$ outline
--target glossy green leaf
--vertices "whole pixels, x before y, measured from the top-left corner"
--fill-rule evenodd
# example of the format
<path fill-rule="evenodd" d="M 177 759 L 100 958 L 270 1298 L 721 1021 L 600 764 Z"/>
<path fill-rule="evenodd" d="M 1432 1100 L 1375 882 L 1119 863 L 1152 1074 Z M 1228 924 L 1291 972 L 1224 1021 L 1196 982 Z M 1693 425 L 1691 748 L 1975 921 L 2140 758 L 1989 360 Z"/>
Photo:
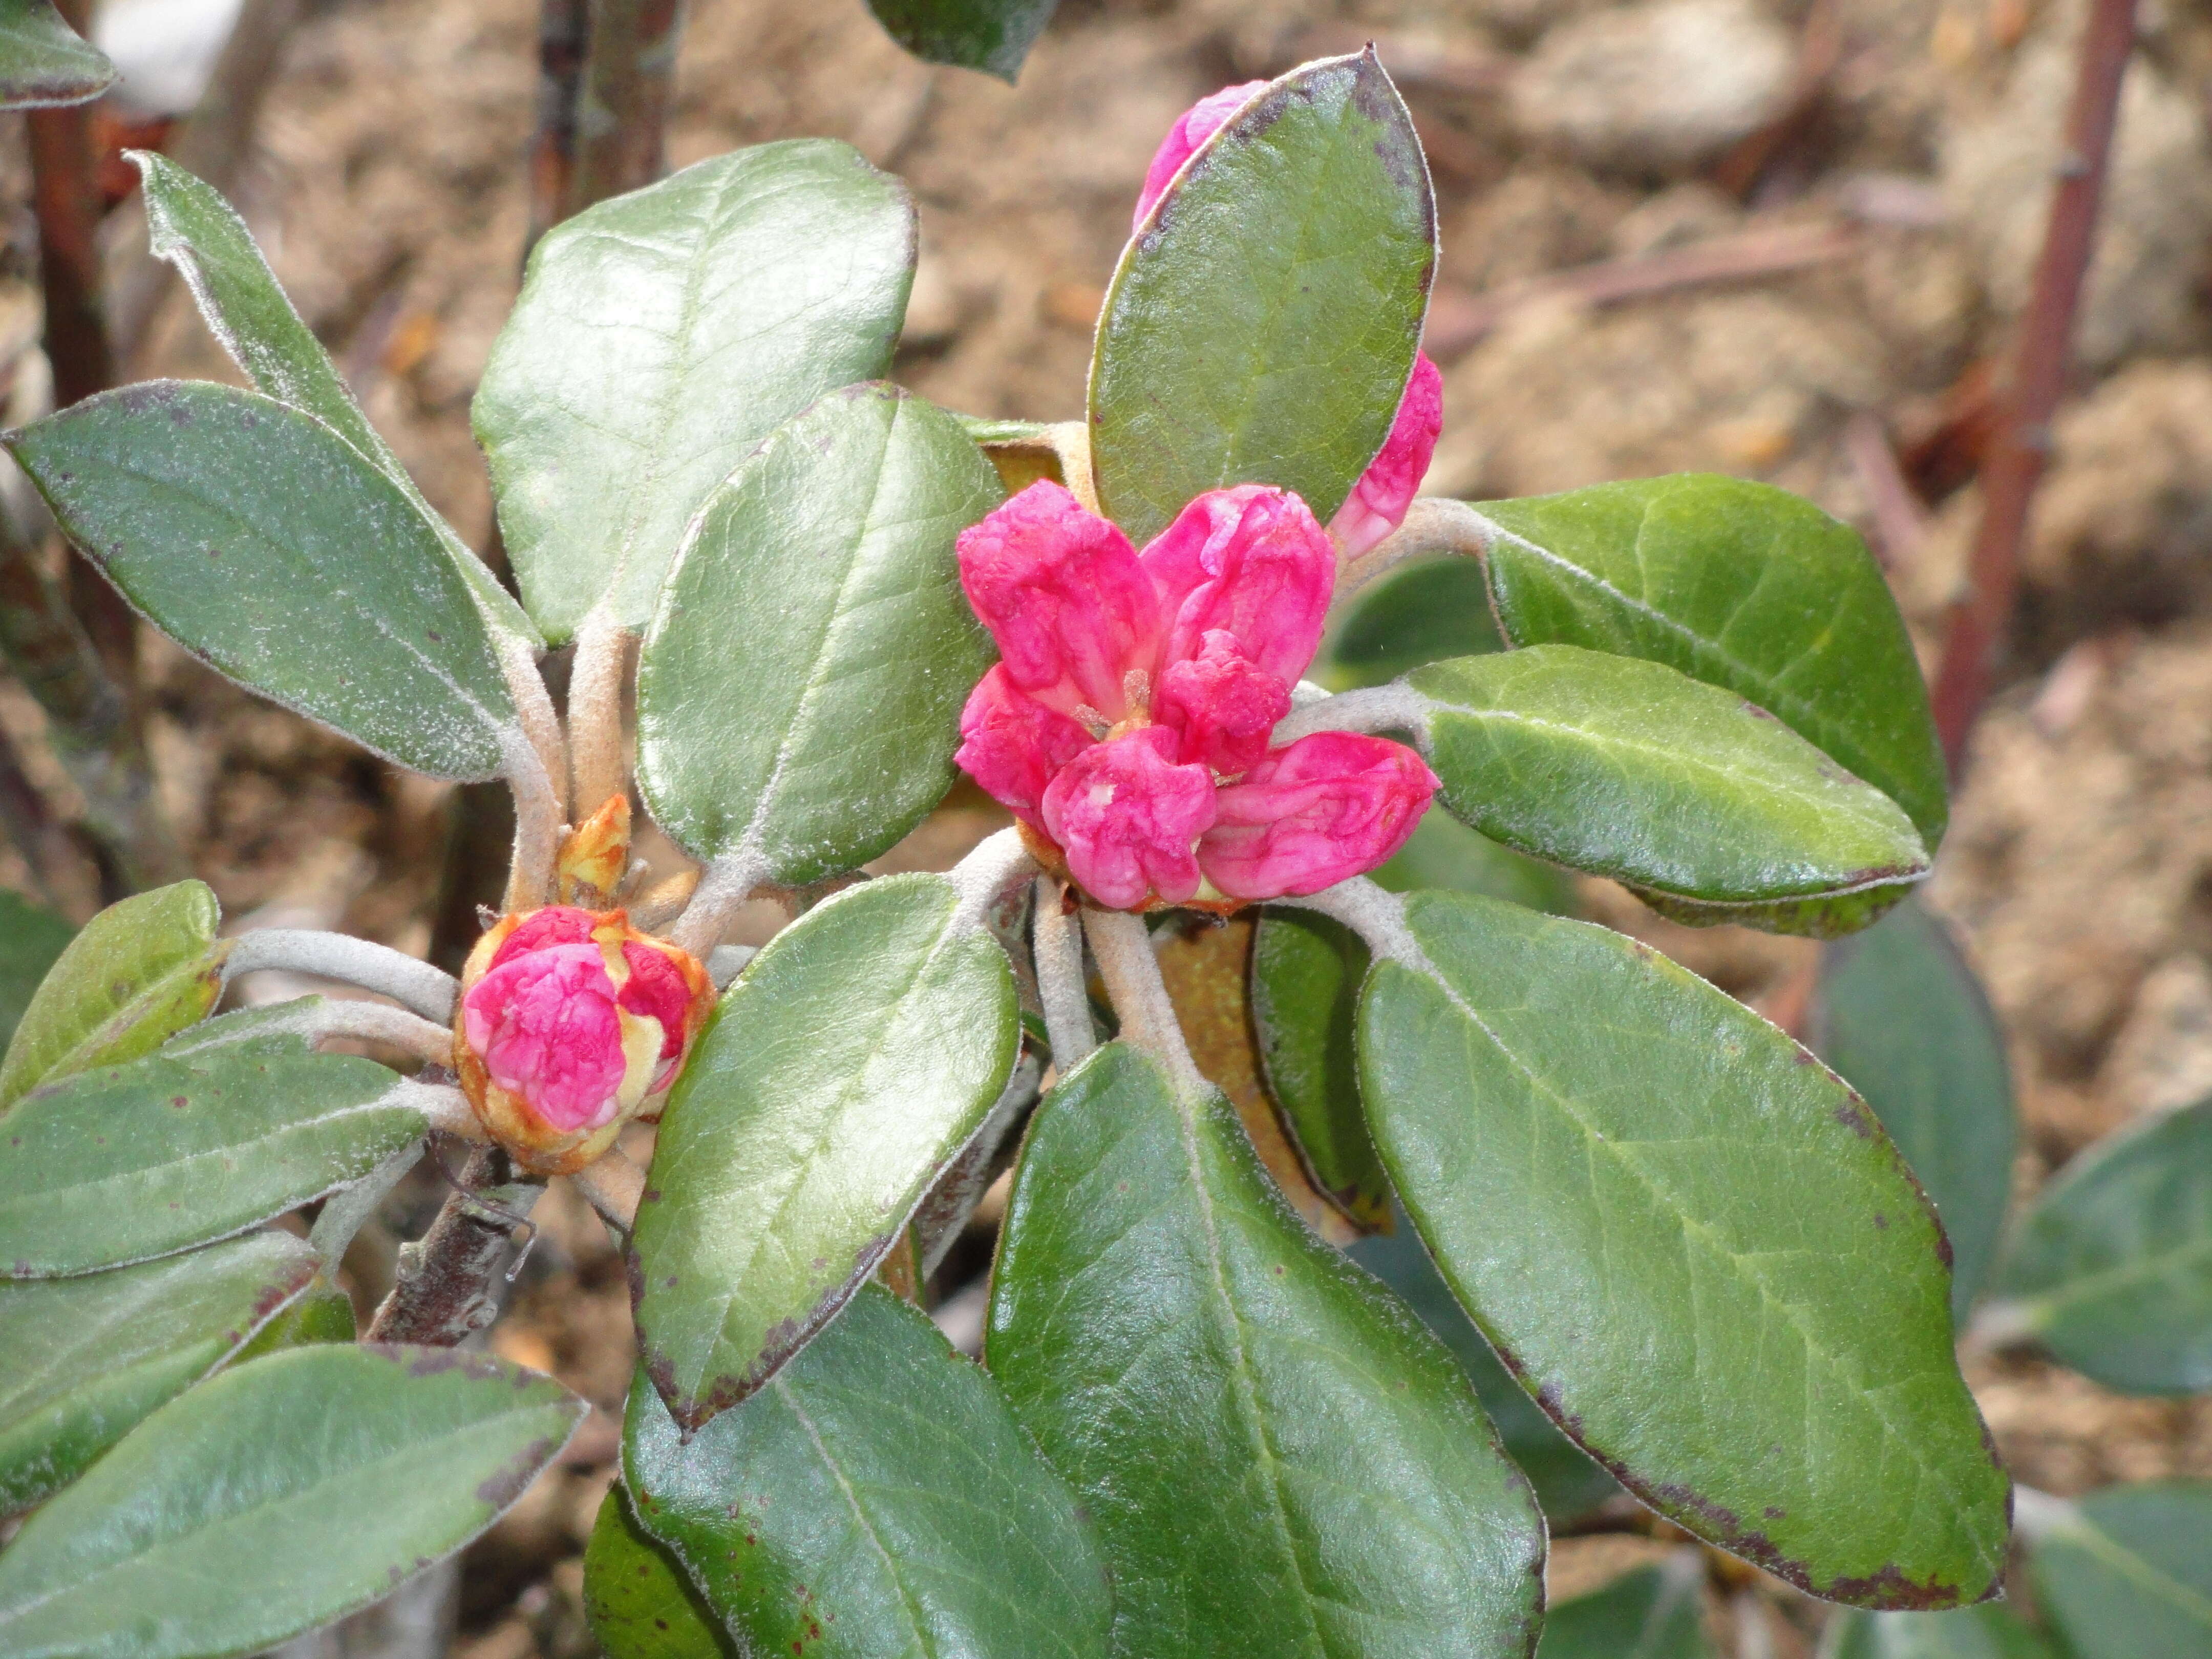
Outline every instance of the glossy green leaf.
<path fill-rule="evenodd" d="M 985 71 L 1013 84 L 1025 57 L 1051 17 L 1059 0 L 868 0 L 870 9 L 890 35 L 908 52 L 927 61 Z"/>
<path fill-rule="evenodd" d="M 2007 1605 L 1988 1604 L 1938 1613 L 1839 1612 L 1823 1632 L 1819 1659 L 2056 1659 L 2051 1647 Z"/>
<path fill-rule="evenodd" d="M 222 949 L 216 938 L 221 914 L 215 895 L 203 882 L 188 880 L 125 899 L 98 914 L 69 944 L 33 995 L 0 1063 L 0 1108 L 10 1104 L 37 1086 L 94 1066 L 137 1060 L 207 1013 L 221 993 Z"/>
<path fill-rule="evenodd" d="M 1355 1015 L 1370 957 L 1364 945 L 1349 928 L 1314 913 L 1286 909 L 1265 913 L 1255 929 L 1250 966 L 1249 1015 L 1264 1082 L 1317 1189 L 1358 1225 L 1370 1230 L 1385 1224 L 1391 1211 L 1392 1192 L 1363 1120 L 1358 1087 Z"/>
<path fill-rule="evenodd" d="M 85 1072 L 32 1092 L 0 1122 L 7 1144 L 0 1165 L 0 1277 L 42 1278 L 88 1273 L 154 1258 L 236 1233 L 364 1176 L 385 1158 L 427 1133 L 427 1118 L 414 1099 L 428 1090 L 362 1058 L 312 1054 L 303 1036 L 279 1030 Z"/>
<path fill-rule="evenodd" d="M 264 1231 L 178 1257 L 73 1279 L 0 1285 L 0 1352 L 9 1358 L 0 1375 L 0 1515 L 21 1509 L 68 1484 L 144 1417 L 219 1364 L 308 1287 L 319 1263 L 313 1249 L 287 1234 Z"/>
<path fill-rule="evenodd" d="M 738 1408 L 724 1413 L 686 1443 L 653 1389 L 633 1387 L 625 1431 L 625 1475 L 642 1526 L 678 1551 L 710 1606 L 750 1653 L 804 1652 L 815 1659 L 1041 1659 L 1107 1655 L 1111 1600 L 1104 1571 L 1071 1493 L 1039 1456 L 988 1375 L 952 1350 L 924 1315 L 878 1286 L 865 1286 L 815 1342 Z"/>
<path fill-rule="evenodd" d="M 76 932 L 64 919 L 27 902 L 10 890 L 0 890 L 0 1050 L 4 1050 L 43 981 Z M 0 1103 L 5 1101 L 4 1069 L 0 1069 Z"/>
<path fill-rule="evenodd" d="M 1264 1659 L 1389 1653 L 1524 1654 L 1540 1609 L 1541 1520 L 1452 1358 L 1391 1297 L 1306 1230 L 1268 1182 L 1227 1102 L 1210 1090 L 1185 1099 L 1152 1061 L 1117 1041 L 1077 1066 L 1042 1104 L 1025 1138 L 993 1277 L 987 1358 L 1020 1416 L 1097 1522 L 1115 1584 L 1115 1652 Z"/>
<path fill-rule="evenodd" d="M 1269 483 L 1293 490 L 1326 522 L 1384 442 L 1413 367 L 1436 259 L 1434 202 L 1413 123 L 1372 52 L 1304 64 L 1255 95 L 1187 164 L 1127 244 L 1103 302 L 1087 396 L 1096 483 L 1106 510 L 1140 544 L 1164 529 L 1194 495 L 1239 482 Z"/>
<path fill-rule="evenodd" d="M 1427 704 L 1427 756 L 1443 785 L 1438 799 L 1459 818 L 1490 837 L 1528 854 L 1728 913 L 1744 908 L 1906 887 L 1926 876 L 1929 856 L 1911 822 L 1889 797 L 1844 773 L 1819 750 L 1737 696 L 1651 661 L 1554 644 L 1438 663 L 1413 671 L 1403 684 Z"/>
<path fill-rule="evenodd" d="M 607 1659 L 737 1659 L 737 1650 L 720 1628 L 714 1615 L 669 1551 L 640 1528 L 621 1486 L 610 1488 L 599 1511 L 584 1556 L 583 1603 L 586 1620 Z"/>
<path fill-rule="evenodd" d="M 2075 1659 L 2170 1659 L 2212 1652 L 2212 1481 L 2174 1481 L 2106 1488 L 2077 1502 L 2057 1525 L 2037 1535 L 2029 1561 L 2039 1604 Z"/>
<path fill-rule="evenodd" d="M 1771 713 L 1856 776 L 1898 801 L 1933 850 L 1948 818 L 1945 770 L 1917 659 L 1887 583 L 1856 532 L 1798 497 L 1772 486 L 1712 475 L 1689 474 L 1597 485 L 1558 495 L 1479 504 L 1475 510 L 1498 528 L 1485 559 L 1501 629 L 1513 645 L 1562 642 L 1664 663 L 1691 677 L 1731 690 Z"/>
<path fill-rule="evenodd" d="M 1954 1320 L 1963 1321 L 1994 1263 L 2009 1193 L 2017 1127 L 2002 1034 L 1978 980 L 1940 921 L 1914 899 L 1907 899 L 1874 927 L 1831 946 L 1823 960 L 1808 1027 L 1810 1046 L 1866 1099 L 1929 1194 L 1954 1252 L 1952 1297 Z"/>
<path fill-rule="evenodd" d="M 1477 893 L 1506 900 L 1557 915 L 1580 915 L 1583 906 L 1571 873 L 1514 851 L 1465 826 L 1441 808 L 1427 811 L 1399 852 L 1370 874 L 1377 884 L 1394 893 L 1427 889 Z"/>
<path fill-rule="evenodd" d="M 1862 1606 L 1932 1607 L 1981 1599 L 2003 1571 L 2008 1483 L 1954 1358 L 1942 1233 L 1896 1150 L 1857 1097 L 1780 1031 L 1647 946 L 1607 930 L 1465 895 L 1413 894 L 1370 977 L 1359 1018 L 1362 1094 L 1384 1167 L 1455 1294 L 1547 1411 L 1646 1503 L 1684 1527 L 1819 1595 Z"/>
<path fill-rule="evenodd" d="M 885 374 L 902 323 L 916 250 L 913 206 L 902 185 L 840 142 L 800 138 L 737 149 L 576 214 L 538 240 L 516 307 L 495 343 L 472 410 L 476 432 L 489 457 L 502 532 L 530 614 L 556 644 L 603 601 L 612 624 L 638 629 L 653 619 L 665 577 L 688 524 L 708 494 L 772 429 L 830 390 Z"/>
<path fill-rule="evenodd" d="M 729 991 L 690 1059 L 662 1119 L 649 1185 L 638 1211 L 631 1283 L 645 1364 L 678 1420 L 692 1429 L 754 1392 L 817 1332 L 872 1273 L 933 1179 L 981 1124 L 1012 1070 L 1018 1044 L 1015 991 L 1005 954 L 985 930 L 959 915 L 953 885 L 939 875 L 906 875 L 866 883 L 822 903 L 765 946 Z"/>
<path fill-rule="evenodd" d="M 140 170 L 151 253 L 177 267 L 210 331 L 258 391 L 325 422 L 382 472 L 416 507 L 471 586 L 492 624 L 533 646 L 540 642 L 535 627 L 483 563 L 427 501 L 405 467 L 371 424 L 330 356 L 288 300 L 240 217 L 216 189 L 155 151 L 131 151 L 127 156 Z"/>
<path fill-rule="evenodd" d="M 243 685 L 330 726 L 386 758 L 433 776 L 462 780 L 493 777 L 520 738 L 514 702 L 472 586 L 405 493 L 327 424 L 258 393 L 201 382 L 153 381 L 99 394 L 7 438 L 71 538 L 135 605 L 180 644 Z"/>
<path fill-rule="evenodd" d="M 1574 1522 L 1621 1490 L 1617 1482 L 1567 1437 L 1517 1383 L 1456 1301 L 1401 1211 L 1393 1232 L 1361 1238 L 1346 1249 L 1347 1255 L 1388 1285 L 1448 1347 L 1466 1371 L 1507 1453 L 1529 1480 L 1549 1521 L 1556 1527 Z"/>
<path fill-rule="evenodd" d="M 106 56 L 72 32 L 50 0 L 0 0 L 0 109 L 82 103 L 98 95 L 115 81 L 117 70 Z"/>
<path fill-rule="evenodd" d="M 1549 1609 L 1534 1659 L 1711 1659 L 1712 1650 L 1703 1629 L 1698 1593 L 1703 1583 L 1702 1564 L 1694 1552 L 1685 1552 L 1663 1565 L 1632 1571 L 1596 1591 L 1563 1601 Z"/>
<path fill-rule="evenodd" d="M 744 859 L 777 884 L 802 884 L 852 869 L 885 851 L 919 823 L 950 787 L 962 705 L 993 656 L 960 588 L 954 538 L 1002 498 L 995 472 L 950 416 L 882 382 L 835 392 L 778 429 L 706 502 L 678 561 L 641 655 L 638 682 L 639 781 L 655 823 L 697 857 Z"/>
<path fill-rule="evenodd" d="M 2042 1193 L 2010 1243 L 1987 1317 L 2007 1334 L 2032 1334 L 2066 1364 L 2110 1388 L 2136 1394 L 2188 1394 L 2212 1389 L 2212 1100 L 2136 1125 L 2108 1137 L 2075 1161 Z"/>
<path fill-rule="evenodd" d="M 556 1455 L 589 1407 L 554 1382 L 487 1356 L 422 1348 L 325 1345 L 294 1350 L 226 1371 L 154 1413 L 77 1482 L 33 1516 L 0 1559 L 0 1649 L 15 1659 L 184 1659 L 253 1652 L 366 1604 L 482 1532 Z"/>
<path fill-rule="evenodd" d="M 1425 664 L 1504 650 L 1505 647 L 1490 609 L 1486 576 L 1479 562 L 1449 557 L 1407 562 L 1390 571 L 1349 599 L 1342 617 L 1334 622 L 1309 676 L 1334 692 L 1384 684 Z"/>

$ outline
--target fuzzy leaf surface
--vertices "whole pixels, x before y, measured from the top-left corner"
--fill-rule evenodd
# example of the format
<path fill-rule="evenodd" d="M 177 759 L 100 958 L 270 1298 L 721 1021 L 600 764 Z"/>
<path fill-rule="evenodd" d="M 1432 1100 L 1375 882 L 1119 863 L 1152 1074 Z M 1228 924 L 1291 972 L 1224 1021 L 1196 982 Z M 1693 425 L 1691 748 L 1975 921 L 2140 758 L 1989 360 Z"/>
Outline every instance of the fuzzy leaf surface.
<path fill-rule="evenodd" d="M 902 319 L 916 252 L 914 209 L 903 185 L 838 141 L 799 138 L 737 149 L 586 210 L 545 233 L 532 252 L 521 295 L 495 344 L 473 406 L 474 429 L 487 454 L 503 534 L 528 611 L 552 642 L 565 641 L 595 605 L 620 627 L 641 629 L 653 620 L 666 573 L 692 517 L 711 490 L 775 428 L 830 390 L 885 374 Z"/>
<path fill-rule="evenodd" d="M 1185 166 L 1127 245 L 1107 294 L 1091 360 L 1088 405 L 1096 483 L 1105 510 L 1140 544 L 1158 533 L 1200 492 L 1245 482 L 1291 489 L 1326 523 L 1382 446 L 1413 368 L 1436 260 L 1435 209 L 1424 157 L 1411 118 L 1382 68 L 1370 53 L 1309 62 L 1275 82 L 1236 113 Z"/>
<path fill-rule="evenodd" d="M 70 537 L 140 611 L 179 643 L 228 677 L 418 773 L 459 781 L 489 779 L 521 741 L 514 705 L 473 586 L 405 491 L 321 420 L 255 392 L 202 382 L 152 381 L 100 393 L 7 438 Z"/>
<path fill-rule="evenodd" d="M 951 416 L 882 382 L 836 391 L 776 430 L 707 501 L 677 563 L 639 662 L 639 781 L 657 823 L 698 858 L 757 857 L 769 880 L 796 885 L 852 869 L 887 850 L 926 815 L 951 786 L 961 708 L 993 655 L 960 588 L 954 538 L 1002 498 L 996 474 Z"/>
<path fill-rule="evenodd" d="M 632 1389 L 625 1435 L 625 1473 L 641 1525 L 678 1552 L 709 1605 L 750 1652 L 800 1651 L 824 1659 L 1106 1659 L 1111 1601 L 1105 1571 L 1073 1495 L 1038 1455 L 989 1376 L 951 1347 L 921 1312 L 872 1285 L 863 1288 L 815 1342 L 743 1405 L 721 1414 L 685 1445 L 657 1394 L 641 1382 Z"/>
<path fill-rule="evenodd" d="M 1041 1106 L 1024 1141 L 993 1279 L 987 1358 L 1019 1415 L 1097 1522 L 1115 1587 L 1117 1654 L 1204 1653 L 1216 1659 L 1344 1659 L 1376 1653 L 1446 1652 L 1502 1659 L 1524 1655 L 1540 1612 L 1544 1537 L 1539 1512 L 1451 1358 L 1388 1292 L 1313 1236 L 1270 1187 L 1231 1109 L 1211 1089 L 1183 1099 L 1156 1063 L 1116 1041 L 1077 1066 Z"/>
<path fill-rule="evenodd" d="M 1005 953 L 986 932 L 957 918 L 953 885 L 939 875 L 904 875 L 865 883 L 819 905 L 766 945 L 730 989 L 689 1060 L 662 1119 L 651 1176 L 636 1218 L 631 1282 L 645 1366 L 678 1422 L 695 1429 L 754 1392 L 820 1329 L 875 1269 L 932 1182 L 982 1122 L 1011 1073 L 1019 1037 L 1014 988 Z"/>
<path fill-rule="evenodd" d="M 317 1345 L 252 1362 L 188 1391 L 146 1419 L 79 1481 L 39 1510 L 0 1559 L 0 1649 L 15 1659 L 177 1659 L 255 1652 L 372 1601 L 483 1531 L 558 1454 L 589 1407 L 551 1380 L 484 1355 L 386 1346 Z"/>
<path fill-rule="evenodd" d="M 78 104 L 97 96 L 116 81 L 117 70 L 107 57 L 71 30 L 50 0 L 0 0 L 0 110 Z"/>
<path fill-rule="evenodd" d="M 2008 1484 L 1953 1356 L 1946 1248 L 1931 1209 L 1875 1117 L 1841 1082 L 1776 1028 L 1663 957 L 1611 931 L 1468 896 L 1415 893 L 1367 985 L 1359 1017 L 1362 1091 L 1377 1147 L 1408 1212 L 1457 1297 L 1547 1411 L 1644 1501 L 1685 1528 L 1821 1596 L 1852 1604 L 1927 1608 L 1978 1601 L 1994 1590 L 2004 1565 Z"/>

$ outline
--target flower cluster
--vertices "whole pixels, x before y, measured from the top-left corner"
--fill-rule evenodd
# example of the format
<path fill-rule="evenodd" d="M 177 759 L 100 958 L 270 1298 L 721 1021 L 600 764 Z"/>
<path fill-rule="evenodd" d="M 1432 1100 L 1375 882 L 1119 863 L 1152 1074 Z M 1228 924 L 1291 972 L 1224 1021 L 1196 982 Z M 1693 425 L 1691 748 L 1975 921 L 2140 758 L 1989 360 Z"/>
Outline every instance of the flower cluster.
<path fill-rule="evenodd" d="M 570 905 L 555 905 L 501 918 L 478 942 L 464 969 L 456 1021 L 456 1062 L 462 1086 L 487 1129 L 520 1164 L 541 1174 L 573 1174 L 605 1152 L 625 1122 L 645 1115 L 672 1083 L 712 1005 L 712 988 L 703 967 L 689 952 L 629 927 L 623 910 L 597 912 Z"/>

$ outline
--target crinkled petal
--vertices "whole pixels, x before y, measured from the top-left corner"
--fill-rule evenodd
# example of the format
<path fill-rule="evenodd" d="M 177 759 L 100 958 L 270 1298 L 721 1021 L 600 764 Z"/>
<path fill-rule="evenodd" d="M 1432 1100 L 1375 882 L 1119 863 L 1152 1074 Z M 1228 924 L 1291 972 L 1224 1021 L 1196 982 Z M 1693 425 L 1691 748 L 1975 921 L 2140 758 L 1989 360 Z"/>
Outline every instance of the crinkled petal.
<path fill-rule="evenodd" d="M 1417 752 L 1394 741 L 1363 734 L 1330 732 L 1314 734 L 1269 754 L 1239 782 L 1219 790 L 1216 822 L 1198 847 L 1198 863 L 1213 885 L 1232 898 L 1255 900 L 1311 893 L 1382 864 L 1405 842 L 1427 807 L 1438 782 Z"/>
<path fill-rule="evenodd" d="M 1211 775 L 1203 766 L 1175 763 L 1176 734 L 1157 725 L 1086 749 L 1057 775 L 1043 797 L 1045 830 L 1065 852 L 1072 875 L 1095 900 L 1113 908 L 1135 908 L 1153 894 L 1171 903 L 1185 902 L 1197 892 L 1200 878 L 1192 844 L 1214 821 L 1216 792 Z"/>
<path fill-rule="evenodd" d="M 1017 688 L 1002 663 L 989 670 L 970 694 L 961 717 L 962 743 L 954 760 L 979 786 L 1032 828 L 1042 828 L 1041 809 L 1047 786 L 1060 769 L 1095 741 L 1087 731 L 1073 720 L 1044 706 Z"/>
<path fill-rule="evenodd" d="M 1244 485 L 1200 495 L 1141 554 L 1141 562 L 1158 591 L 1164 635 L 1160 655 L 1161 668 L 1200 655 L 1205 636 L 1216 629 L 1232 634 L 1253 664 L 1289 685 L 1298 680 L 1317 648 L 1334 582 L 1336 549 L 1301 499 L 1291 492 L 1268 486 Z"/>
<path fill-rule="evenodd" d="M 1406 391 L 1382 449 L 1355 486 L 1329 525 L 1346 557 L 1356 557 L 1381 542 L 1400 526 L 1428 470 L 1438 439 L 1442 418 L 1442 377 L 1436 363 L 1419 352 Z"/>
<path fill-rule="evenodd" d="M 1290 712 L 1292 699 L 1284 682 L 1251 662 L 1233 634 L 1217 629 L 1206 633 L 1199 655 L 1170 665 L 1162 673 L 1152 706 L 1156 720 L 1180 733 L 1179 761 L 1205 765 L 1218 776 L 1232 776 L 1247 771 L 1266 754 L 1274 725 Z"/>
<path fill-rule="evenodd" d="M 524 954 L 557 945 L 588 943 L 602 919 L 597 913 L 576 906 L 552 905 L 533 911 L 521 920 L 500 945 L 489 966 L 494 969 Z"/>
<path fill-rule="evenodd" d="M 1244 103 L 1268 84 L 1266 81 L 1255 81 L 1224 88 L 1198 101 L 1176 119 L 1162 142 L 1149 167 L 1133 218 L 1133 229 L 1140 226 L 1152 206 L 1186 161 Z"/>
<path fill-rule="evenodd" d="M 994 636 L 1012 684 L 1051 708 L 1071 716 L 1087 706 L 1110 724 L 1127 713 L 1125 689 L 1129 671 L 1149 667 L 1155 649 L 1158 617 L 1157 600 L 1131 544 L 1119 527 L 1085 509 L 1068 489 L 1051 480 L 1038 480 L 960 534 L 957 544 L 962 584 L 972 607 Z"/>
<path fill-rule="evenodd" d="M 482 1058 L 493 1084 L 521 1097 L 546 1124 L 562 1133 L 599 1126 L 614 1115 L 627 1070 L 615 986 L 596 944 L 560 944 L 527 951 L 485 974 L 464 1000 L 464 1040 Z"/>

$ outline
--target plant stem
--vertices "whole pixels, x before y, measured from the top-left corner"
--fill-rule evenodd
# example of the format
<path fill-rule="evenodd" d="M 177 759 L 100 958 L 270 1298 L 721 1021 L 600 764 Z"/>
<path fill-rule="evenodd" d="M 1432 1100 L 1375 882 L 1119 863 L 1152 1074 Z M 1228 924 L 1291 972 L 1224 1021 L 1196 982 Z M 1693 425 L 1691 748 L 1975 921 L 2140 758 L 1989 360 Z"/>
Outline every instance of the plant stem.
<path fill-rule="evenodd" d="M 645 1171 L 620 1150 L 611 1150 L 569 1178 L 601 1218 L 626 1235 L 633 1231 L 636 1212 L 645 1189 Z"/>
<path fill-rule="evenodd" d="M 1339 731 L 1368 732 L 1401 731 L 1414 733 L 1425 745 L 1431 704 L 1426 697 L 1406 686 L 1395 684 L 1347 690 L 1297 708 L 1276 726 L 1272 741 L 1279 746 L 1320 731 Z"/>
<path fill-rule="evenodd" d="M 574 169 L 565 211 L 570 213 L 653 181 L 663 172 L 665 130 L 681 24 L 680 0 L 590 0 L 590 48 L 576 106 Z"/>
<path fill-rule="evenodd" d="M 634 635 L 595 611 L 579 629 L 568 692 L 568 749 L 573 784 L 571 812 L 579 823 L 626 787 L 622 720 L 623 694 Z"/>
<path fill-rule="evenodd" d="M 445 1026 L 452 1022 L 459 987 L 454 978 L 430 964 L 371 941 L 321 930 L 267 928 L 242 933 L 233 942 L 222 971 L 226 986 L 243 974 L 265 970 L 290 972 L 333 980 L 388 996 L 422 1018 Z"/>
<path fill-rule="evenodd" d="M 766 864 L 756 854 L 742 852 L 719 859 L 708 866 L 693 893 L 666 935 L 669 940 L 704 962 L 718 944 L 734 915 L 766 878 Z"/>
<path fill-rule="evenodd" d="M 562 804 L 553 780 L 535 745 L 525 740 L 515 744 L 503 777 L 513 793 L 515 813 L 515 836 L 503 908 L 509 913 L 532 908 L 546 902 L 551 889 L 562 829 Z"/>
<path fill-rule="evenodd" d="M 1169 998 L 1146 927 L 1137 915 L 1085 905 L 1082 925 L 1121 1024 L 1121 1036 L 1164 1066 L 1181 1092 L 1193 1093 L 1207 1086 L 1192 1057 Z"/>
<path fill-rule="evenodd" d="M 524 258 L 544 233 L 564 216 L 573 187 L 576 153 L 578 106 L 589 41 L 590 22 L 587 0 L 542 0 L 538 41 L 539 78 L 537 121 L 529 153 L 531 215 Z"/>
<path fill-rule="evenodd" d="M 1077 913 L 1066 904 L 1065 887 L 1047 876 L 1036 880 L 1033 914 L 1033 953 L 1038 988 L 1055 1071 L 1063 1077 L 1095 1048 L 1097 1042 L 1083 969 L 1084 938 Z"/>
<path fill-rule="evenodd" d="M 10 737 L 0 730 L 0 828 L 27 866 L 44 897 L 51 903 L 61 903 L 68 884 L 64 873 L 71 860 L 67 838 L 45 797 L 24 771 Z"/>
<path fill-rule="evenodd" d="M 1448 552 L 1480 558 L 1498 532 L 1496 525 L 1462 502 L 1437 496 L 1414 499 L 1398 530 L 1359 557 L 1340 564 L 1332 603 L 1339 602 L 1405 560 L 1433 553 Z"/>
<path fill-rule="evenodd" d="M 495 1321 L 500 1305 L 494 1278 L 515 1231 L 543 1191 L 543 1183 L 516 1176 L 506 1153 L 494 1146 L 472 1151 L 447 1201 L 421 1242 L 402 1249 L 395 1287 L 377 1311 L 366 1334 L 366 1340 L 453 1346 Z"/>
<path fill-rule="evenodd" d="M 1960 771 L 1972 726 L 1990 688 L 1995 659 L 2014 599 L 2020 549 L 2051 445 L 2051 422 L 2067 381 L 2076 315 L 2093 248 L 2123 81 L 2135 40 L 2136 0 L 2094 0 L 2081 40 L 2059 175 L 2003 401 L 2003 416 L 1980 469 L 1984 513 L 1969 558 L 1967 591 L 1952 606 L 1933 693 L 1936 724 L 1954 775 Z"/>

